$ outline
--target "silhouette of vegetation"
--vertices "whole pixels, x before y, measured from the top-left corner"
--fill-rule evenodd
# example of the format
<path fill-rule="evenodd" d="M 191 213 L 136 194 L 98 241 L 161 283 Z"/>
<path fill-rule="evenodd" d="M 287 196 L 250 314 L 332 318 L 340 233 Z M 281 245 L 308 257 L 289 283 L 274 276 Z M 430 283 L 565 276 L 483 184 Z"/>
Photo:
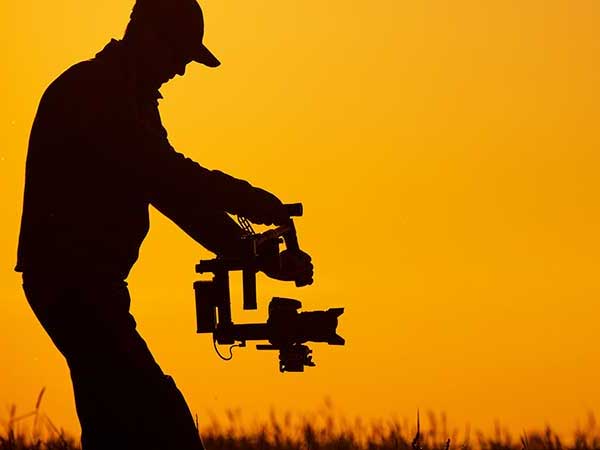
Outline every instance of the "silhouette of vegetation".
<path fill-rule="evenodd" d="M 600 430 L 591 414 L 585 428 L 577 430 L 571 439 L 565 441 L 550 428 L 540 432 L 524 432 L 517 440 L 498 425 L 490 436 L 476 431 L 472 437 L 469 427 L 461 434 L 456 430 L 447 430 L 445 415 L 428 414 L 425 426 L 418 412 L 416 422 L 394 419 L 365 422 L 359 418 L 350 421 L 336 414 L 330 404 L 325 410 L 306 416 L 288 413 L 281 416 L 272 411 L 269 419 L 246 425 L 242 419 L 240 410 L 227 411 L 227 420 L 220 421 L 214 417 L 201 429 L 202 437 L 207 450 L 600 450 Z M 33 411 L 18 415 L 15 406 L 10 408 L 8 419 L 0 422 L 0 450 L 80 450 L 78 440 L 56 427 L 40 409 L 43 390 Z"/>

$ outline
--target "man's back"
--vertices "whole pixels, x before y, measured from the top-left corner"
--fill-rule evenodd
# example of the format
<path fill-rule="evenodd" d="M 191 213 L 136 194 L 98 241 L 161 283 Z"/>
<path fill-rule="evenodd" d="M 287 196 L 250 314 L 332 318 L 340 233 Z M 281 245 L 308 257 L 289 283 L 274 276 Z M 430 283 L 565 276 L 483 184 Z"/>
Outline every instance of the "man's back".
<path fill-rule="evenodd" d="M 139 98 L 139 106 L 135 104 L 135 90 L 131 90 L 126 61 L 120 56 L 118 46 L 113 42 L 93 60 L 80 63 L 70 68 L 49 86 L 42 99 L 31 132 L 27 162 L 24 207 L 18 255 L 17 270 L 39 272 L 51 269 L 58 272 L 94 271 L 98 275 L 116 276 L 123 280 L 136 259 L 139 246 L 148 230 L 148 197 L 140 180 L 127 166 L 118 164 L 120 158 L 127 159 L 127 155 L 110 154 L 127 150 L 117 142 L 127 139 L 119 125 L 128 122 L 152 127 L 156 133 L 165 133 L 157 116 L 152 124 L 152 116 L 142 117 L 141 110 L 152 110 L 156 97 Z"/>

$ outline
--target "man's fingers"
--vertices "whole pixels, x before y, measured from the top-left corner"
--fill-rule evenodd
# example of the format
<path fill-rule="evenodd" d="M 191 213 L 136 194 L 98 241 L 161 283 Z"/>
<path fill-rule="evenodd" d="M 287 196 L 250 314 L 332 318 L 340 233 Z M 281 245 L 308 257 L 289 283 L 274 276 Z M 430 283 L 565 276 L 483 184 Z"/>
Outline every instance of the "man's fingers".
<path fill-rule="evenodd" d="M 304 277 L 298 278 L 294 280 L 297 287 L 304 287 L 302 286 L 312 285 L 314 280 L 313 281 L 312 273 L 310 277 Z"/>
<path fill-rule="evenodd" d="M 288 211 L 282 202 L 273 194 L 263 189 L 254 187 L 252 190 L 252 197 L 249 203 L 251 206 L 246 214 L 247 219 L 256 224 L 271 226 L 272 225 L 283 225 L 289 221 L 289 215 Z"/>
<path fill-rule="evenodd" d="M 265 267 L 265 273 L 272 278 L 284 281 L 294 281 L 298 287 L 313 284 L 314 268 L 311 257 L 307 253 L 300 251 L 290 251 L 286 250 L 280 254 L 281 267 L 275 271 Z"/>
<path fill-rule="evenodd" d="M 314 269 L 312 264 L 309 262 L 301 268 L 298 269 L 294 275 L 294 280 L 297 286 L 299 287 L 313 284 Z"/>

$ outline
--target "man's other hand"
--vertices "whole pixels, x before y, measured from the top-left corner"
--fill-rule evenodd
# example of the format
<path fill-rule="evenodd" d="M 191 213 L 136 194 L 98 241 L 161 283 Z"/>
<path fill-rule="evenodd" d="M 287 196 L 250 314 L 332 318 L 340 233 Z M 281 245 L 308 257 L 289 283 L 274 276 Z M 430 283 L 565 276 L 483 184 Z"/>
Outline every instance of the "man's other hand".
<path fill-rule="evenodd" d="M 295 281 L 298 287 L 309 285 L 313 284 L 313 279 L 314 271 L 310 256 L 306 253 L 300 250 L 293 251 L 289 250 L 285 250 L 279 254 L 280 265 L 270 264 L 265 264 L 261 269 L 265 274 L 271 278 L 283 281 Z"/>

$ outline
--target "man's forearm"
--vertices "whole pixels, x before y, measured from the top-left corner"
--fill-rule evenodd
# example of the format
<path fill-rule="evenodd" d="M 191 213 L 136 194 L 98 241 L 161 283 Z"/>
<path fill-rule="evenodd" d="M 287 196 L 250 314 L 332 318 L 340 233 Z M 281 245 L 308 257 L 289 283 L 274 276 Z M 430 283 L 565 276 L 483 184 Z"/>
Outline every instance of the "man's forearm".
<path fill-rule="evenodd" d="M 162 213 L 168 217 L 193 239 L 207 249 L 219 256 L 240 256 L 242 249 L 242 244 L 241 239 L 243 231 L 231 217 L 223 211 L 209 209 L 195 208 L 189 205 L 185 208 L 166 204 L 166 202 L 156 201 L 151 203 Z"/>

